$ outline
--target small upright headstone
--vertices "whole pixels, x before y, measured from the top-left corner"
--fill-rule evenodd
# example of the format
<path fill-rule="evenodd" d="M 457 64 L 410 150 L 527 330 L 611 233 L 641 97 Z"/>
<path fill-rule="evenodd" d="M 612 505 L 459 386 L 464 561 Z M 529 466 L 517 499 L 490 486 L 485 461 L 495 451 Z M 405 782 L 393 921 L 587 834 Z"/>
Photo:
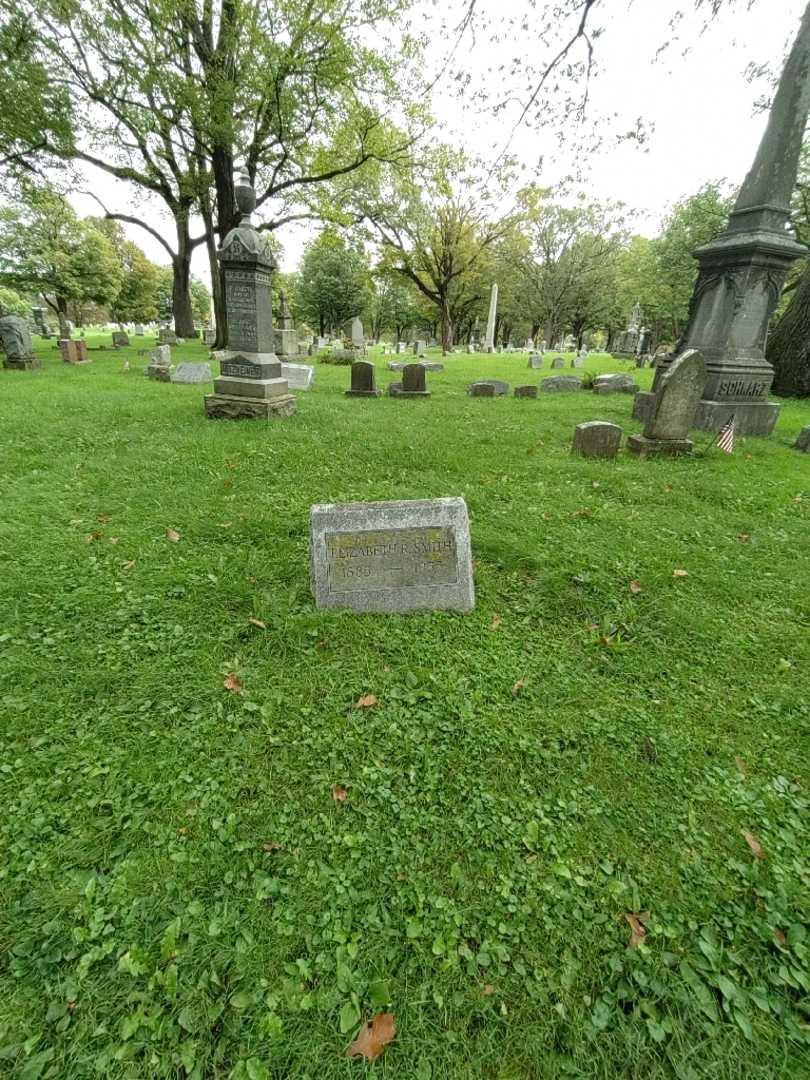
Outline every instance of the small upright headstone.
<path fill-rule="evenodd" d="M 425 355 L 426 349 L 426 342 L 423 340 L 417 340 L 414 344 L 413 349 L 414 355 L 420 357 Z"/>
<path fill-rule="evenodd" d="M 167 327 L 162 327 L 159 331 L 158 344 L 163 345 L 176 345 L 178 341 L 175 331 Z"/>
<path fill-rule="evenodd" d="M 213 378 L 211 368 L 209 364 L 204 362 L 185 362 L 179 364 L 171 380 L 172 382 L 182 384 L 198 384 L 211 382 Z"/>
<path fill-rule="evenodd" d="M 63 361 L 67 363 L 76 365 L 90 362 L 87 352 L 87 343 L 83 340 L 75 340 L 66 338 L 59 341 L 59 346 Z"/>
<path fill-rule="evenodd" d="M 0 341 L 4 350 L 3 367 L 10 370 L 33 370 L 41 367 L 41 362 L 34 354 L 30 333 L 26 321 L 18 315 L 8 315 L 0 318 Z"/>
<path fill-rule="evenodd" d="M 621 440 L 622 428 L 612 423 L 600 421 L 592 421 L 579 424 L 575 427 L 572 452 L 587 457 L 613 458 L 617 455 Z"/>
<path fill-rule="evenodd" d="M 538 396 L 538 387 L 535 385 L 523 385 L 515 387 L 514 396 L 517 398 L 531 398 L 536 399 Z"/>
<path fill-rule="evenodd" d="M 112 345 L 116 348 L 129 346 L 130 342 L 128 334 L 125 331 L 117 330 L 112 332 Z"/>
<path fill-rule="evenodd" d="M 603 395 L 615 393 L 637 393 L 639 388 L 631 376 L 621 373 L 600 375 L 595 378 L 593 384 L 593 389 L 596 394 Z"/>
<path fill-rule="evenodd" d="M 483 396 L 487 397 L 498 396 L 503 396 L 509 393 L 509 384 L 502 380 L 494 379 L 488 379 L 484 380 L 479 380 L 471 384 L 467 388 L 467 393 L 471 396 Z M 484 388 L 491 387 L 493 391 L 490 393 Z"/>
<path fill-rule="evenodd" d="M 475 603 L 467 506 L 461 497 L 415 501 L 314 505 L 310 512 L 310 551 L 311 585 L 317 608 L 345 609 L 360 612 L 407 612 L 421 609 L 471 611 Z"/>
<path fill-rule="evenodd" d="M 171 382 L 171 351 L 169 345 L 159 345 L 152 351 L 149 365 L 145 368 L 145 374 L 147 378 L 156 381 Z"/>
<path fill-rule="evenodd" d="M 552 369 L 563 369 L 565 366 L 565 361 L 562 356 L 558 356 L 553 358 L 550 365 Z"/>
<path fill-rule="evenodd" d="M 810 452 L 810 426 L 807 426 L 800 432 L 793 446 L 793 448 L 806 453 Z"/>
<path fill-rule="evenodd" d="M 371 397 L 376 398 L 381 396 L 381 391 L 376 388 L 375 368 L 373 363 L 361 360 L 354 363 L 351 368 L 351 389 L 344 391 L 346 397 Z"/>
<path fill-rule="evenodd" d="M 205 328 L 203 331 L 203 336 L 204 344 L 208 346 L 213 346 L 216 341 L 216 330 L 212 328 Z"/>
<path fill-rule="evenodd" d="M 389 361 L 387 365 L 387 370 L 399 372 L 403 370 L 405 366 L 404 362 L 400 361 Z"/>
<path fill-rule="evenodd" d="M 423 361 L 421 363 L 426 372 L 430 372 L 439 373 L 444 371 L 444 366 L 442 363 L 434 361 Z"/>
<path fill-rule="evenodd" d="M 417 363 L 405 365 L 402 372 L 403 377 L 401 387 L 393 396 L 413 398 L 424 398 L 431 395 L 426 386 L 426 374 L 424 366 Z"/>
<path fill-rule="evenodd" d="M 693 445 L 687 436 L 694 423 L 696 410 L 702 396 L 706 381 L 706 368 L 701 353 L 691 348 L 673 361 L 659 382 L 653 411 L 646 423 L 643 435 L 633 435 L 628 440 L 628 450 L 640 456 L 648 456 L 656 454 L 679 455 L 691 453 Z"/>
<path fill-rule="evenodd" d="M 141 337 L 145 336 L 145 329 L 143 325 L 139 323 L 135 325 L 134 332 L 136 336 Z"/>
<path fill-rule="evenodd" d="M 529 368 L 535 370 L 542 369 L 543 365 L 543 354 L 539 352 L 535 352 L 529 356 L 528 365 Z"/>

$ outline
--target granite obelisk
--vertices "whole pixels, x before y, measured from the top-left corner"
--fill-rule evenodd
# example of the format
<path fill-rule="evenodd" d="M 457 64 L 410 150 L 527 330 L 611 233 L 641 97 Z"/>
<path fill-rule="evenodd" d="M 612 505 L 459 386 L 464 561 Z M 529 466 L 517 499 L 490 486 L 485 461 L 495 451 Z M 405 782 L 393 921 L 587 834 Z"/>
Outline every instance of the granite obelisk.
<path fill-rule="evenodd" d="M 700 267 L 690 306 L 688 325 L 670 361 L 688 349 L 698 349 L 706 362 L 707 377 L 704 396 L 697 407 L 694 426 L 705 431 L 719 431 L 733 414 L 738 434 L 770 435 L 781 407 L 767 400 L 775 372 L 764 356 L 769 321 L 778 303 L 789 267 L 808 250 L 786 231 L 792 193 L 796 181 L 799 157 L 810 108 L 810 7 L 808 3 L 773 100 L 768 122 L 753 164 L 741 188 L 725 232 L 695 252 Z M 669 362 L 657 368 L 654 390 L 663 378 Z"/>

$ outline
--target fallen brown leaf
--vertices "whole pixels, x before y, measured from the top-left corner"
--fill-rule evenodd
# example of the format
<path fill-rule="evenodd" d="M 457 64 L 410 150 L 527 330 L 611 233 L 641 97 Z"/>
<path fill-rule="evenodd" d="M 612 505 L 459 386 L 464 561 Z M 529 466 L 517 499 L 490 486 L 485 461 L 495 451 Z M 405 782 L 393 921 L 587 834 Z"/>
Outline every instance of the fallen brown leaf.
<path fill-rule="evenodd" d="M 750 534 L 743 533 L 738 535 L 738 541 L 742 543 L 746 543 L 750 541 Z"/>
<path fill-rule="evenodd" d="M 99 531 L 94 531 L 86 537 L 86 543 L 90 544 L 92 542 L 99 540 L 103 537 L 103 533 Z"/>
<path fill-rule="evenodd" d="M 122 569 L 128 570 L 132 568 L 135 564 L 135 560 L 126 560 L 122 565 Z"/>
<path fill-rule="evenodd" d="M 628 944 L 628 948 L 636 948 L 645 941 L 647 931 L 645 925 L 650 919 L 650 911 L 636 913 L 624 913 L 624 917 L 631 928 L 631 935 Z"/>
<path fill-rule="evenodd" d="M 332 796 L 335 801 L 344 802 L 348 799 L 348 789 L 344 786 L 340 784 L 333 784 L 331 790 Z"/>
<path fill-rule="evenodd" d="M 491 625 L 491 629 L 498 629 L 502 624 L 502 619 L 500 615 L 494 614 L 492 618 Z"/>
<path fill-rule="evenodd" d="M 629 584 L 629 589 L 632 594 L 637 595 L 642 591 L 642 587 L 639 581 L 633 579 Z"/>
<path fill-rule="evenodd" d="M 262 846 L 265 852 L 272 853 L 281 850 L 282 846 L 278 843 L 270 841 L 265 841 Z"/>
<path fill-rule="evenodd" d="M 684 578 L 689 576 L 689 572 L 684 569 L 674 569 L 673 572 L 673 577 L 678 578 Z"/>
<path fill-rule="evenodd" d="M 746 830 L 741 830 L 741 834 L 745 840 L 755 857 L 759 859 L 765 859 L 765 854 L 763 848 L 755 836 L 750 832 Z"/>
<path fill-rule="evenodd" d="M 265 630 L 267 629 L 266 624 L 262 621 L 252 616 L 248 618 L 248 623 L 259 628 Z"/>
<path fill-rule="evenodd" d="M 525 686 L 525 681 L 521 679 L 515 682 L 512 687 L 512 691 L 513 695 L 518 695 Z"/>
<path fill-rule="evenodd" d="M 748 766 L 746 762 L 739 756 L 735 754 L 735 762 L 740 773 L 744 776 L 746 776 L 748 772 Z"/>
<path fill-rule="evenodd" d="M 672 492 L 673 490 L 673 486 L 669 484 L 668 484 L 664 486 L 664 491 L 668 492 Z"/>
<path fill-rule="evenodd" d="M 102 513 L 102 514 L 97 515 L 97 519 L 101 524 L 110 522 L 110 515 Z"/>
<path fill-rule="evenodd" d="M 784 947 L 786 945 L 787 941 L 785 933 L 779 928 L 774 928 L 773 935 L 774 939 L 779 945 Z"/>
<path fill-rule="evenodd" d="M 223 686 L 228 690 L 234 692 L 241 692 L 243 685 L 239 679 L 234 673 L 228 673 L 223 682 Z"/>
<path fill-rule="evenodd" d="M 374 1060 L 380 1056 L 387 1045 L 395 1038 L 396 1032 L 394 1017 L 393 1013 L 380 1013 L 363 1025 L 356 1039 L 348 1048 L 346 1052 L 347 1056 L 362 1056 L 369 1060 Z"/>
<path fill-rule="evenodd" d="M 495 989 L 494 985 L 490 984 L 486 984 L 483 988 L 482 992 L 484 996 L 491 996 L 495 993 Z"/>
<path fill-rule="evenodd" d="M 370 708 L 378 704 L 378 698 L 372 694 L 367 695 L 361 696 L 355 704 L 354 708 Z"/>
<path fill-rule="evenodd" d="M 175 543 L 181 539 L 179 532 L 169 527 L 165 528 L 165 535 L 168 541 Z"/>
<path fill-rule="evenodd" d="M 527 456 L 531 456 L 535 454 L 536 452 L 536 446 L 532 446 L 528 448 L 526 452 Z"/>

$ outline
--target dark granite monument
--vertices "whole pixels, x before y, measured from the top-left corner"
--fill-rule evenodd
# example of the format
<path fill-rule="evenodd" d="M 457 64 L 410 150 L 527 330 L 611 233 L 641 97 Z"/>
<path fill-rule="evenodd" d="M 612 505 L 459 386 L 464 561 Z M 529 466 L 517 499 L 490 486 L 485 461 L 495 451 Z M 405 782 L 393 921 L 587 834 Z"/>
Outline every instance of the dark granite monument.
<path fill-rule="evenodd" d="M 424 398 L 431 395 L 426 386 L 426 374 L 424 365 L 417 363 L 405 365 L 402 371 L 402 384 L 393 384 L 389 389 L 389 394 L 396 397 L 419 398 Z M 396 386 L 396 391 L 392 388 Z"/>
<path fill-rule="evenodd" d="M 377 398 L 381 396 L 381 391 L 376 388 L 375 373 L 375 368 L 373 363 L 366 361 L 356 361 L 351 368 L 351 388 L 345 391 L 345 396 L 352 397 L 370 397 Z"/>
<path fill-rule="evenodd" d="M 695 252 L 700 268 L 691 301 L 687 327 L 675 351 L 676 357 L 689 349 L 698 349 L 706 362 L 707 377 L 704 395 L 697 406 L 693 427 L 707 431 L 719 431 L 734 414 L 738 434 L 770 435 L 781 407 L 767 400 L 775 372 L 764 356 L 769 321 L 778 303 L 789 268 L 808 251 L 787 232 L 787 222 L 810 105 L 810 10 L 808 6 L 784 69 L 770 111 L 768 123 L 752 167 L 741 188 L 725 232 Z M 657 367 L 653 390 L 658 390 L 672 359 Z"/>
<path fill-rule="evenodd" d="M 236 202 L 242 216 L 240 223 L 227 234 L 218 253 L 224 273 L 228 333 L 227 350 L 214 354 L 220 362 L 220 377 L 214 380 L 214 394 L 205 397 L 205 411 L 208 418 L 280 418 L 290 416 L 296 411 L 297 403 L 281 373 L 281 364 L 274 351 L 274 338 L 271 291 L 272 274 L 276 264 L 266 238 L 257 231 L 250 218 L 257 199 L 247 174 L 241 174 L 235 186 Z"/>
<path fill-rule="evenodd" d="M 11 370 L 33 370 L 41 367 L 41 362 L 34 354 L 29 330 L 26 321 L 17 315 L 8 315 L 0 318 L 0 341 L 4 349 L 3 368 Z"/>

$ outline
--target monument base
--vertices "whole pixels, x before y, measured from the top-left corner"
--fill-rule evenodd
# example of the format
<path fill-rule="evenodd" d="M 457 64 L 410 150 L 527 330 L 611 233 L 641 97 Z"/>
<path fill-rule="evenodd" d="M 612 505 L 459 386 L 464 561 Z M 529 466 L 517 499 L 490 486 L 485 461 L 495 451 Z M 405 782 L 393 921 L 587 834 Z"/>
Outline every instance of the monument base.
<path fill-rule="evenodd" d="M 288 391 L 288 381 L 280 377 L 275 378 L 257 379 L 243 378 L 226 375 L 221 375 L 214 380 L 214 387 L 215 395 L 226 397 L 247 397 L 253 399 L 269 400 L 287 395 Z"/>
<path fill-rule="evenodd" d="M 430 396 L 430 391 L 412 391 L 396 390 L 391 392 L 391 396 L 399 398 L 426 398 Z"/>
<path fill-rule="evenodd" d="M 781 405 L 774 402 L 725 402 L 709 400 L 701 400 L 697 407 L 693 426 L 699 430 L 709 432 L 719 432 L 733 415 L 735 419 L 735 432 L 739 435 L 769 436 L 773 431 L 781 410 Z"/>
<path fill-rule="evenodd" d="M 29 357 L 27 358 L 3 359 L 3 368 L 9 370 L 33 370 L 41 368 L 41 360 L 36 357 Z"/>
<path fill-rule="evenodd" d="M 295 414 L 297 407 L 297 400 L 293 394 L 283 394 L 267 399 L 240 397 L 230 395 L 214 394 L 205 396 L 204 402 L 206 417 L 213 419 L 220 418 L 231 419 L 254 418 L 272 419 L 285 418 Z"/>
<path fill-rule="evenodd" d="M 656 396 L 654 392 L 648 391 L 639 391 L 635 394 L 632 415 L 633 418 L 645 424 L 654 414 L 654 409 Z"/>
<path fill-rule="evenodd" d="M 378 398 L 382 396 L 382 392 L 380 389 L 368 390 L 350 390 L 352 389 L 344 391 L 344 396 L 351 397 L 367 397 Z"/>
<path fill-rule="evenodd" d="M 691 440 L 685 439 L 668 440 L 660 439 L 649 439 L 642 435 L 630 435 L 627 441 L 627 449 L 635 455 L 640 457 L 663 456 L 681 456 L 691 454 L 693 449 L 693 444 Z"/>

